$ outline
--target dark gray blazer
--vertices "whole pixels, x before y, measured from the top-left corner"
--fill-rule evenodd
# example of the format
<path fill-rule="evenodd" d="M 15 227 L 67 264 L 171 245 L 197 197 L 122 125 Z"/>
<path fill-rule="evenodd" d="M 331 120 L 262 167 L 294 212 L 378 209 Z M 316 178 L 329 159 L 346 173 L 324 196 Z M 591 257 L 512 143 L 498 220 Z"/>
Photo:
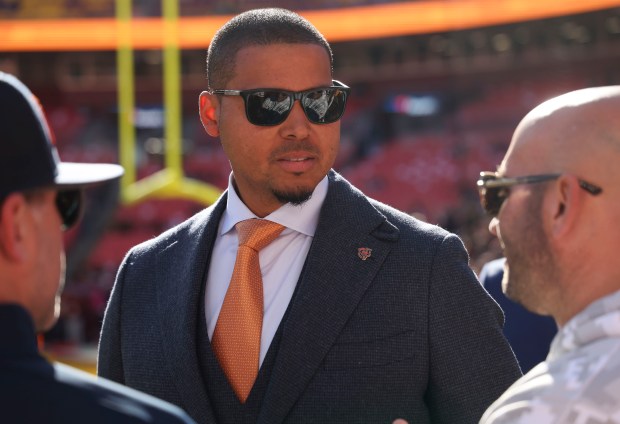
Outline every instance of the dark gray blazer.
<path fill-rule="evenodd" d="M 334 171 L 329 173 L 329 189 L 310 251 L 282 330 L 282 337 L 260 413 L 258 423 L 390 423 L 401 416 L 411 424 L 434 423 L 477 423 L 487 406 L 520 376 L 518 365 L 502 333 L 503 313 L 478 282 L 468 265 L 468 256 L 459 238 L 436 226 L 430 225 L 366 197 Z M 215 423 L 197 357 L 196 333 L 201 289 L 210 258 L 219 222 L 226 205 L 226 193 L 215 204 L 167 232 L 130 250 L 121 266 L 104 319 L 99 352 L 99 374 L 183 407 L 199 423 Z M 361 260 L 358 249 L 371 249 L 371 256 Z"/>

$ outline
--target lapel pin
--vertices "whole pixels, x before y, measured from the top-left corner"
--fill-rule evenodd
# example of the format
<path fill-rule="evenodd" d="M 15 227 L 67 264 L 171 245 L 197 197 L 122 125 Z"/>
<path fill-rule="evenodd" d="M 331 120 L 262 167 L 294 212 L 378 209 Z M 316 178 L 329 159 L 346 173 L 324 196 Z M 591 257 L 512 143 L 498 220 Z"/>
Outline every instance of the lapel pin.
<path fill-rule="evenodd" d="M 371 257 L 372 249 L 371 249 L 367 247 L 362 247 L 358 248 L 358 256 L 360 259 L 364 261 L 370 257 Z"/>

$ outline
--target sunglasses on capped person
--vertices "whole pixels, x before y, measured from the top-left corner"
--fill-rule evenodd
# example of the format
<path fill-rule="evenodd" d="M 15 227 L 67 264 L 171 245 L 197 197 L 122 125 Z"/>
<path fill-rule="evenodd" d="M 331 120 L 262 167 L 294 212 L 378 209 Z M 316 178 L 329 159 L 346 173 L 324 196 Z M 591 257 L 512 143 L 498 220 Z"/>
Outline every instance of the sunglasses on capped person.
<path fill-rule="evenodd" d="M 278 89 L 266 88 L 261 88 L 245 90 L 229 90 L 225 89 L 209 90 L 209 93 L 227 96 L 240 96 L 244 99 L 246 116 L 249 122 L 258 126 L 274 126 L 283 123 L 290 113 L 295 101 L 299 100 L 307 119 L 314 124 L 329 124 L 338 121 L 344 112 L 350 88 L 341 82 L 333 80 L 330 87 L 313 88 L 309 90 L 296 92 Z"/>
<path fill-rule="evenodd" d="M 62 221 L 62 229 L 65 231 L 72 227 L 77 222 L 80 217 L 82 208 L 83 198 L 82 189 L 70 189 L 68 190 L 58 190 L 55 201 L 57 209 Z"/>
<path fill-rule="evenodd" d="M 482 206 L 488 215 L 493 217 L 497 216 L 503 203 L 510 194 L 510 187 L 517 185 L 538 183 L 553 180 L 559 178 L 562 174 L 546 174 L 516 177 L 512 178 L 504 177 L 499 176 L 496 172 L 481 172 L 477 182 L 477 186 Z M 602 192 L 602 188 L 581 179 L 577 180 L 581 188 L 593 195 L 597 195 Z"/>

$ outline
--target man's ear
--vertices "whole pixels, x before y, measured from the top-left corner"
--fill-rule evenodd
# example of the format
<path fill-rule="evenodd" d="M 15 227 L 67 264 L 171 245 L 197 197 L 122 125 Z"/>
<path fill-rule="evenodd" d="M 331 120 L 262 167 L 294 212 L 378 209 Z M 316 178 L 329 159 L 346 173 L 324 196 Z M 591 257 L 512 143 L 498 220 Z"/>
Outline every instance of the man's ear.
<path fill-rule="evenodd" d="M 199 97 L 199 112 L 201 121 L 205 130 L 210 136 L 215 137 L 219 136 L 219 124 L 218 120 L 219 116 L 218 112 L 219 102 L 216 95 L 211 94 L 203 90 Z"/>
<path fill-rule="evenodd" d="M 19 193 L 13 193 L 6 197 L 4 201 L 0 206 L 0 248 L 1 254 L 5 256 L 7 260 L 21 262 L 27 257 L 27 250 L 26 237 L 28 233 L 27 225 L 29 225 L 27 221 L 28 205 L 23 195 Z"/>
<path fill-rule="evenodd" d="M 577 225 L 580 214 L 583 201 L 583 195 L 588 195 L 580 188 L 578 179 L 570 175 L 562 175 L 554 184 L 549 209 L 552 220 L 552 232 L 555 237 L 561 237 L 567 234 Z"/>

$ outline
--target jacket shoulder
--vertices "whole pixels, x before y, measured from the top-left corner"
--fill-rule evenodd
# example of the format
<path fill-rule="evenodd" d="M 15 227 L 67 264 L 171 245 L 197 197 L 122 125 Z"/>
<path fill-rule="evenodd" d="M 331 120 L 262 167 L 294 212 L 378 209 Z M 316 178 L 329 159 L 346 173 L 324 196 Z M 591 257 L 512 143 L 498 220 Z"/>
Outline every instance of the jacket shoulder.
<path fill-rule="evenodd" d="M 373 199 L 369 198 L 369 202 L 372 204 L 374 208 L 386 217 L 388 221 L 398 228 L 402 236 L 406 238 L 408 237 L 423 238 L 428 241 L 441 242 L 448 236 L 456 236 L 438 225 L 428 223 L 418 218 Z"/>
<path fill-rule="evenodd" d="M 355 224 L 363 225 L 369 221 L 374 222 L 382 222 L 398 232 L 400 241 L 410 239 L 440 242 L 453 234 L 438 226 L 427 223 L 413 216 L 374 199 L 367 196 L 338 173 L 333 171 L 329 173 L 330 183 L 330 188 L 333 192 L 328 194 L 332 209 L 337 209 L 338 215 L 343 215 L 341 211 L 347 211 L 345 215 L 356 220 Z M 389 232 L 389 228 L 383 228 Z"/>
<path fill-rule="evenodd" d="M 165 248 L 173 243 L 185 240 L 192 240 L 192 236 L 205 230 L 209 225 L 218 225 L 221 214 L 221 207 L 219 199 L 218 202 L 198 212 L 184 221 L 154 237 L 136 245 L 129 250 L 128 255 L 132 253 L 138 255 L 152 251 L 158 251 Z"/>

